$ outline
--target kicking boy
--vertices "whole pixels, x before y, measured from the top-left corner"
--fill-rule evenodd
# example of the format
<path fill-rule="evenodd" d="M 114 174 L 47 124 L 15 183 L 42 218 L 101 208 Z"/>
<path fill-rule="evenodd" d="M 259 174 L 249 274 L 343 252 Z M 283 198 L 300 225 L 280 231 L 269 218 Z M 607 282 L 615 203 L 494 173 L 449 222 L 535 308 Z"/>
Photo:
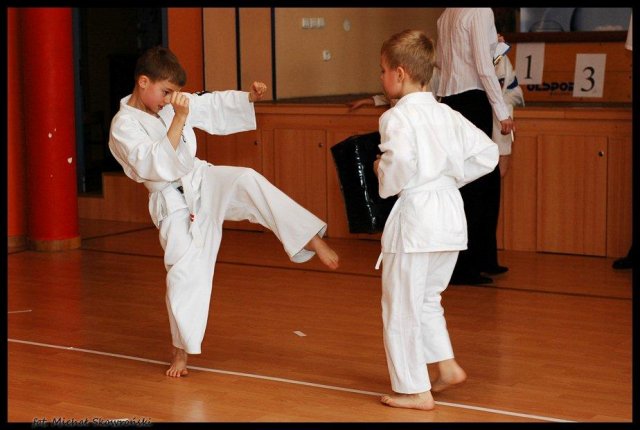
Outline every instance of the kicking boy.
<path fill-rule="evenodd" d="M 278 237 L 290 259 L 297 263 L 306 262 L 317 254 L 320 260 L 331 269 L 338 268 L 338 256 L 321 238 L 326 230 L 326 224 L 286 195 L 253 169 L 227 166 L 215 166 L 196 157 L 196 137 L 193 129 L 198 128 L 213 134 L 223 135 L 257 129 L 253 102 L 261 99 L 267 87 L 262 83 L 254 81 L 250 92 L 234 91 L 207 92 L 192 94 L 180 92 L 186 81 L 186 74 L 175 55 L 166 48 L 156 47 L 148 50 L 137 60 L 133 93 L 120 101 L 120 109 L 112 120 L 109 143 L 110 150 L 128 177 L 145 185 L 149 191 L 149 213 L 159 232 L 159 238 L 164 251 L 164 263 L 166 270 L 166 300 L 173 346 L 172 363 L 166 374 L 173 377 L 187 375 L 187 354 L 199 354 L 207 322 L 215 263 L 221 240 L 223 220 L 248 220 L 268 228 Z"/>

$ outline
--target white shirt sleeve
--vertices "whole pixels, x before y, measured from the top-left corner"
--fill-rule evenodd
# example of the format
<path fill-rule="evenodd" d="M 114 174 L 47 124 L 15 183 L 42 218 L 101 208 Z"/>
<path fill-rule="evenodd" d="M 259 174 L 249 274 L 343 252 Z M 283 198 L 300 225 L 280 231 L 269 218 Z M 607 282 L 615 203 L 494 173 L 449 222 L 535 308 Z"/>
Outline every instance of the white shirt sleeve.
<path fill-rule="evenodd" d="M 464 165 L 462 178 L 457 178 L 458 186 L 460 187 L 492 171 L 497 165 L 499 158 L 499 152 L 497 144 L 490 139 L 485 133 L 474 125 L 462 115 L 456 112 L 457 126 L 462 131 L 461 136 L 461 142 L 463 143 Z"/>
<path fill-rule="evenodd" d="M 417 158 L 415 146 L 416 138 L 405 118 L 394 108 L 385 112 L 379 120 L 379 128 L 381 139 L 380 149 L 383 153 L 378 168 L 379 193 L 381 198 L 386 198 L 398 194 L 414 176 L 417 170 Z"/>
<path fill-rule="evenodd" d="M 241 91 L 215 91 L 201 94 L 189 94 L 189 121 L 192 127 L 202 129 L 210 134 L 221 135 L 226 135 L 256 129 L 256 123 L 254 105 L 248 99 L 248 93 Z"/>
<path fill-rule="evenodd" d="M 628 50 L 632 51 L 632 41 L 633 37 L 632 26 L 632 16 L 631 14 L 628 30 L 627 37 L 625 43 L 625 48 Z"/>
<path fill-rule="evenodd" d="M 494 112 L 497 118 L 501 121 L 509 117 L 507 109 L 502 98 L 502 92 L 496 76 L 495 69 L 493 62 L 493 53 L 491 48 L 494 38 L 497 44 L 497 34 L 493 33 L 490 29 L 495 28 L 493 22 L 493 14 L 490 8 L 479 8 L 478 13 L 474 14 L 470 22 L 471 42 L 471 49 L 478 74 Z"/>
<path fill-rule="evenodd" d="M 372 97 L 374 102 L 374 106 L 380 106 L 389 105 L 390 103 L 388 99 L 383 95 L 375 95 Z"/>
<path fill-rule="evenodd" d="M 174 181 L 185 175 L 193 168 L 195 160 L 195 154 L 191 154 L 187 145 L 180 144 L 177 150 L 174 149 L 166 134 L 161 139 L 153 140 L 147 133 L 137 119 L 129 115 L 123 115 L 117 117 L 111 129 L 109 146 L 114 156 L 121 164 L 127 176 L 139 182 L 148 181 Z"/>

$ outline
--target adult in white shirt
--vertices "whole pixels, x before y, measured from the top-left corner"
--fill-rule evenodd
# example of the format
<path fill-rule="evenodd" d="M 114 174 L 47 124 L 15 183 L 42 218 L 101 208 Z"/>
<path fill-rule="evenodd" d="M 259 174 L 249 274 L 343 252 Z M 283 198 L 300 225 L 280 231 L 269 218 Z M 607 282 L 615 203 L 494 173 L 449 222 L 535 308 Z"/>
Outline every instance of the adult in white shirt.
<path fill-rule="evenodd" d="M 516 129 L 504 100 L 493 62 L 493 56 L 498 40 L 493 13 L 490 8 L 446 8 L 437 21 L 438 40 L 436 61 L 440 72 L 437 94 L 441 101 L 459 112 L 491 138 L 494 112 L 500 122 L 502 134 L 509 134 Z M 500 200 L 500 174 L 497 166 L 494 171 L 461 188 L 468 225 L 468 249 L 460 252 L 451 281 L 454 284 L 480 284 L 491 283 L 493 279 L 483 274 L 496 274 L 507 272 L 508 268 L 498 265 L 496 233 Z"/>

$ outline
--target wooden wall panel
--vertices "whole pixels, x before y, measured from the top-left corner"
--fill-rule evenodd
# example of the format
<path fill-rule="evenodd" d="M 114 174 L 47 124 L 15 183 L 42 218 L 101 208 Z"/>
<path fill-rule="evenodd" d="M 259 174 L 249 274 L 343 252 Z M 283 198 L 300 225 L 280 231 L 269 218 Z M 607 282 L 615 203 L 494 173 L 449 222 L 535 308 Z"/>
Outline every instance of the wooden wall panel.
<path fill-rule="evenodd" d="M 241 82 L 240 88 L 245 91 L 249 89 L 253 81 L 260 81 L 266 84 L 268 89 L 266 94 L 263 100 L 273 100 L 272 65 L 273 62 L 271 44 L 271 12 L 270 8 L 239 8 L 239 14 L 240 28 Z"/>
<path fill-rule="evenodd" d="M 79 212 L 79 218 L 108 220 L 119 221 L 142 222 L 152 222 L 148 210 L 148 192 L 145 186 L 141 183 L 137 183 L 120 172 L 110 172 L 108 173 L 103 173 L 103 194 L 94 196 L 90 195 L 79 196 L 78 202 Z"/>
<path fill-rule="evenodd" d="M 203 15 L 204 47 L 205 88 L 210 91 L 217 90 L 238 90 L 239 83 L 237 79 L 237 65 L 235 8 L 221 8 L 203 8 Z"/>
<path fill-rule="evenodd" d="M 408 28 L 423 30 L 436 39 L 436 22 L 444 8 L 424 7 L 413 8 L 335 7 L 330 8 L 278 7 L 275 11 L 275 43 L 276 47 L 275 60 L 278 99 L 297 97 L 322 96 L 337 94 L 353 94 L 372 93 L 381 91 L 379 76 L 380 49 L 384 40 L 393 34 Z M 325 21 L 325 28 L 303 29 L 301 24 L 304 17 L 322 17 Z M 323 50 L 329 50 L 332 58 L 326 62 L 323 58 Z M 346 19 L 350 24 L 348 32 L 342 27 Z"/>
<path fill-rule="evenodd" d="M 199 91 L 203 89 L 204 81 L 204 66 L 202 54 L 203 42 L 203 17 L 201 8 L 168 8 L 168 41 L 169 47 L 176 55 L 187 74 L 187 82 L 183 90 L 189 92 Z"/>

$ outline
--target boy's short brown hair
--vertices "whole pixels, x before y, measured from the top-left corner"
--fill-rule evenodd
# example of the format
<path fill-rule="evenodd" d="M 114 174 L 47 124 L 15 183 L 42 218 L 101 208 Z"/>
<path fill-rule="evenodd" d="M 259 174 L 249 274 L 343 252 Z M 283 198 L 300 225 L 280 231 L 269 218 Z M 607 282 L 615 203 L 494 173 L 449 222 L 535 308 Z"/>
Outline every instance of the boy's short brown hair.
<path fill-rule="evenodd" d="M 430 81 L 432 76 L 435 63 L 435 51 L 433 41 L 424 32 L 417 30 L 405 30 L 393 35 L 382 44 L 381 53 L 384 57 L 391 68 L 402 66 L 412 79 L 422 85 L 427 85 Z"/>
<path fill-rule="evenodd" d="M 161 46 L 157 46 L 147 50 L 138 58 L 135 69 L 134 75 L 134 79 L 137 80 L 139 76 L 144 75 L 148 76 L 153 81 L 167 80 L 181 87 L 185 85 L 186 81 L 186 73 L 180 64 L 178 58 L 167 48 Z"/>

